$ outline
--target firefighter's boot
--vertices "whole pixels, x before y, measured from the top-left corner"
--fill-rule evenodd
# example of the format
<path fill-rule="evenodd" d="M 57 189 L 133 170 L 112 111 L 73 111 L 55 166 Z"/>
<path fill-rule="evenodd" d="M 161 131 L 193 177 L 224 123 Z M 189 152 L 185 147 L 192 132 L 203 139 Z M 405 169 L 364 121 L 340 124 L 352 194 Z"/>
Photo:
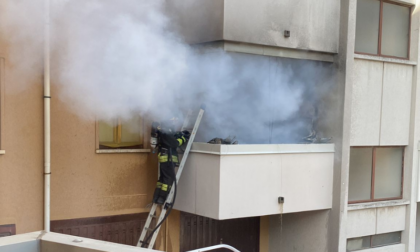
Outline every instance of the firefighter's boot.
<path fill-rule="evenodd" d="M 170 190 L 170 186 L 167 185 L 162 183 L 160 193 L 159 191 L 159 195 L 155 203 L 161 205 L 163 205 L 167 198 L 169 194 Z"/>
<path fill-rule="evenodd" d="M 156 188 L 154 192 L 153 199 L 153 203 L 157 203 L 161 190 L 162 184 L 161 182 L 157 182 Z"/>

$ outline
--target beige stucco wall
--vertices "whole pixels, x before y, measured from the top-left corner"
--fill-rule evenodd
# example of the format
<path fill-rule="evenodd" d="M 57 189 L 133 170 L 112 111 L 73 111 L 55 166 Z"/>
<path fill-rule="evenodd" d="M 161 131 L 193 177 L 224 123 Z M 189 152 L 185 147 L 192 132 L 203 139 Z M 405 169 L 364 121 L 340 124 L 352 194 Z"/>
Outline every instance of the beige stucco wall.
<path fill-rule="evenodd" d="M 151 201 L 151 197 L 157 176 L 157 165 L 155 156 L 148 153 L 96 154 L 95 149 L 96 143 L 95 120 L 82 120 L 63 103 L 57 98 L 59 93 L 58 86 L 53 84 L 52 93 L 52 157 L 51 216 L 52 220 L 90 217 L 125 214 L 150 211 L 144 207 Z M 16 224 L 17 233 L 24 233 L 43 229 L 43 90 L 41 73 L 35 76 L 26 76 L 27 83 L 21 84 L 12 75 L 7 76 L 4 87 L 2 105 L 2 139 L 1 149 L 5 150 L 6 154 L 0 154 L 0 224 Z M 7 48 L 3 47 L 6 52 L 1 55 L 6 58 L 6 75 L 12 66 L 8 64 L 7 55 Z"/>
<path fill-rule="evenodd" d="M 17 234 L 39 230 L 43 228 L 43 106 L 42 71 L 42 67 L 36 62 L 42 62 L 41 58 L 42 54 L 30 54 L 30 50 L 26 51 L 29 61 L 10 61 L 10 41 L 6 41 L 10 36 L 2 33 L 0 37 L 0 56 L 5 63 L 0 70 L 0 122 L 0 142 L 0 150 L 4 150 L 6 154 L 0 154 L 0 225 L 9 224 L 16 224 Z M 3 13 L 7 1 L 0 1 L 0 12 Z M 16 67 L 27 69 L 26 73 L 16 73 Z M 39 22 L 33 21 L 34 27 L 39 26 Z M 4 13 L 1 17 L 2 26 L 4 23 Z M 29 66 L 29 62 L 34 64 Z"/>
<path fill-rule="evenodd" d="M 23 233 L 38 230 L 42 228 L 43 218 L 43 120 L 42 79 L 38 76 L 32 76 L 28 83 L 23 83 L 26 87 L 22 90 L 18 90 L 17 86 L 23 85 L 12 78 L 13 76 L 8 75 L 8 67 L 11 67 L 6 56 L 6 79 L 4 87 L 3 113 L 2 117 L 3 121 L 1 130 L 2 132 L 2 144 L 1 149 L 5 150 L 6 154 L 0 156 L 0 225 L 5 224 L 16 224 L 17 233 Z M 2 52 L 6 51 L 3 46 Z M 4 52 L 3 55 L 8 56 Z"/>
<path fill-rule="evenodd" d="M 57 85 L 52 88 L 52 161 L 51 216 L 52 220 L 114 215 L 133 213 L 148 211 L 145 207 L 151 200 L 151 196 L 157 176 L 157 165 L 154 155 L 147 153 L 95 154 L 95 120 L 88 121 L 80 119 L 77 115 L 67 109 L 67 106 L 53 95 L 58 94 Z M 42 78 L 33 78 L 33 83 L 29 83 L 23 91 L 13 91 L 14 80 L 8 79 L 5 85 L 4 104 L 2 149 L 6 150 L 6 154 L 0 156 L 0 224 L 16 224 L 18 234 L 43 229 L 43 121 Z"/>
<path fill-rule="evenodd" d="M 134 153 L 96 154 L 95 121 L 83 120 L 67 108 L 66 104 L 53 96 L 59 92 L 56 84 L 52 90 L 52 157 L 51 220 L 105 216 L 144 212 L 150 211 L 145 206 L 151 202 L 151 197 L 157 176 L 157 164 L 155 155 L 148 153 Z M 39 77 L 36 82 L 29 84 L 25 90 L 16 93 L 12 90 L 13 80 L 6 80 L 4 102 L 5 106 L 2 148 L 7 152 L 0 156 L 0 224 L 16 224 L 17 233 L 24 233 L 43 229 L 43 120 L 42 81 Z M 173 211 L 168 223 L 161 230 L 162 237 L 158 239 L 157 244 L 159 248 L 169 251 L 179 251 L 179 212 Z"/>
<path fill-rule="evenodd" d="M 75 111 L 70 111 L 65 103 L 56 98 L 52 100 L 52 174 L 52 201 L 51 216 L 53 220 L 124 214 L 148 211 L 145 207 L 151 200 L 151 195 L 157 176 L 157 169 L 156 160 L 152 154 L 146 153 L 124 153 L 96 154 L 96 129 L 94 120 L 86 120 L 79 118 Z M 58 95 L 60 92 L 58 84 L 53 86 L 52 93 Z"/>

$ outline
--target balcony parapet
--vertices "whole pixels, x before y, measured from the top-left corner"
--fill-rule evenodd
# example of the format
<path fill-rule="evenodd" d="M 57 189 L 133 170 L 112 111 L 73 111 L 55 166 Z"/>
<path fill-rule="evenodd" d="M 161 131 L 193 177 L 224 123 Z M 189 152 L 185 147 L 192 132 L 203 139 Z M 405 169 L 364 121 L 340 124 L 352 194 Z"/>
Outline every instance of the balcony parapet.
<path fill-rule="evenodd" d="M 178 192 L 175 209 L 219 220 L 286 213 L 330 209 L 332 205 L 332 191 L 334 148 L 334 144 L 284 144 L 262 145 L 217 145 L 202 143 L 194 143 L 182 175 L 178 185 Z M 284 203 L 279 203 L 280 197 L 284 198 Z"/>

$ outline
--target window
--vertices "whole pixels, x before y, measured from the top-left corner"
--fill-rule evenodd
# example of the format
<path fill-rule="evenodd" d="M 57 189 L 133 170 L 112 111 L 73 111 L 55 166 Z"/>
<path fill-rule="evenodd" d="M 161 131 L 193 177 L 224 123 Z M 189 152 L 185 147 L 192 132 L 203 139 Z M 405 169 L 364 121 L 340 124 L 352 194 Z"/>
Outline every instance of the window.
<path fill-rule="evenodd" d="M 355 52 L 358 53 L 408 59 L 409 57 L 409 44 L 410 34 L 411 12 L 410 7 L 401 4 L 397 4 L 382 0 L 358 0 L 357 5 L 356 34 Z"/>
<path fill-rule="evenodd" d="M 98 121 L 98 131 L 99 149 L 141 149 L 144 147 L 143 140 L 143 119 L 139 116 L 137 116 L 127 120 L 117 119 L 109 121 Z"/>
<path fill-rule="evenodd" d="M 388 233 L 369 236 L 355 238 L 349 239 L 347 241 L 347 251 L 354 251 L 366 249 L 371 248 L 384 246 L 401 243 L 401 232 L 391 232 L 393 233 Z"/>
<path fill-rule="evenodd" d="M 12 224 L 8 225 L 0 225 L 0 238 L 3 237 L 14 235 L 16 234 L 16 228 L 15 224 Z"/>
<path fill-rule="evenodd" d="M 375 201 L 397 199 L 402 199 L 403 163 L 404 147 L 352 147 L 350 153 L 349 191 L 349 203 L 354 203 Z"/>

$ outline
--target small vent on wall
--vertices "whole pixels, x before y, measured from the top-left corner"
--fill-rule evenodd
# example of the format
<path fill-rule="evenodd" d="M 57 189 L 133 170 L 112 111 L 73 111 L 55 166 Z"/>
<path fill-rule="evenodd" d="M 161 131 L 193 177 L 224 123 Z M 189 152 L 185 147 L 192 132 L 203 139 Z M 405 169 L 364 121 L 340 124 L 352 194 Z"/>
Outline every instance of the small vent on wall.
<path fill-rule="evenodd" d="M 16 234 L 16 228 L 15 224 L 10 224 L 6 225 L 0 225 L 0 237 L 4 237 L 14 235 Z"/>

